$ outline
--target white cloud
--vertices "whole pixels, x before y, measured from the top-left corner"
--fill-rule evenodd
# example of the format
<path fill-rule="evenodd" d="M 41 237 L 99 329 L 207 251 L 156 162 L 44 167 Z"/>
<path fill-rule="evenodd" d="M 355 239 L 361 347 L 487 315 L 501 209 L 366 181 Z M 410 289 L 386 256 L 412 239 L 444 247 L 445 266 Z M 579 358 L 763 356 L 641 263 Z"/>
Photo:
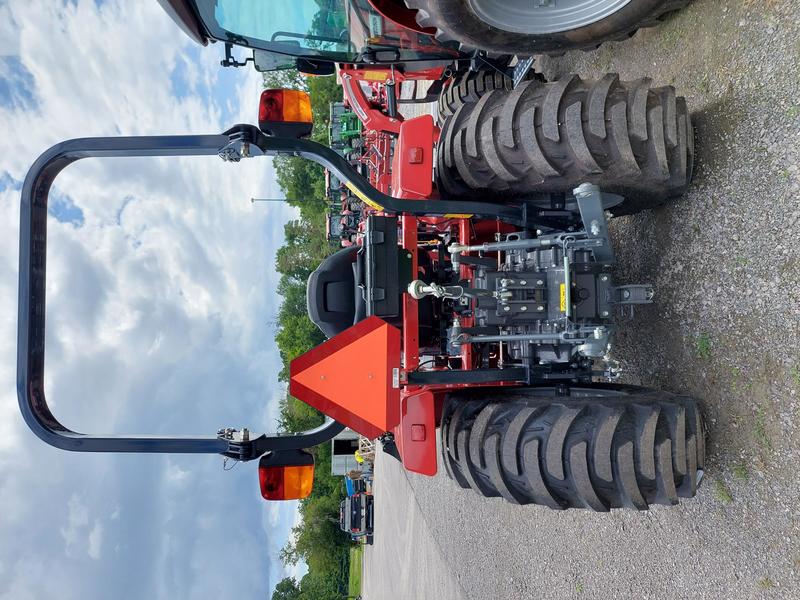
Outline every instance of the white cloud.
<path fill-rule="evenodd" d="M 78 548 L 81 544 L 83 536 L 82 534 L 89 524 L 89 517 L 87 508 L 76 494 L 73 494 L 68 503 L 68 513 L 66 525 L 59 530 L 65 543 L 65 554 L 68 556 L 75 556 Z"/>
<path fill-rule="evenodd" d="M 67 504 L 68 512 L 65 526 L 60 528 L 60 533 L 65 543 L 64 552 L 67 557 L 74 558 L 78 557 L 85 553 L 94 560 L 99 560 L 103 537 L 103 526 L 99 519 L 95 520 L 93 526 L 89 529 L 90 520 L 88 508 L 77 494 L 73 494 Z"/>
<path fill-rule="evenodd" d="M 165 476 L 166 481 L 171 485 L 179 488 L 184 486 L 187 482 L 189 480 L 190 472 L 175 464 L 170 463 L 166 469 Z"/>
<path fill-rule="evenodd" d="M 88 547 L 87 552 L 90 557 L 95 560 L 99 560 L 102 545 L 103 535 L 103 526 L 98 519 L 94 525 L 88 536 Z"/>
<path fill-rule="evenodd" d="M 19 55 L 19 38 L 10 7 L 6 5 L 0 5 L 0 57 L 7 56 Z"/>
<path fill-rule="evenodd" d="M 269 580 L 282 572 L 275 559 L 291 524 L 295 506 L 263 507 L 253 464 L 222 473 L 220 457 L 111 456 L 61 453 L 36 440 L 19 417 L 15 390 L 17 262 L 19 192 L 14 187 L 41 151 L 64 139 L 92 135 L 136 135 L 219 132 L 235 122 L 253 121 L 261 78 L 251 70 L 220 74 L 218 48 L 196 49 L 154 2 L 79 0 L 73 3 L 13 0 L 0 6 L 0 54 L 14 54 L 15 73 L 0 69 L 1 83 L 11 83 L 8 98 L 0 97 L 0 280 L 0 538 L 0 598 L 109 598 L 157 598 L 208 597 L 211 592 L 266 596 Z M 282 240 L 282 225 L 294 212 L 280 206 L 252 207 L 249 197 L 277 193 L 270 160 L 256 158 L 233 166 L 212 158 L 152 159 L 89 159 L 68 167 L 56 181 L 55 192 L 70 199 L 83 215 L 82 227 L 49 219 L 46 388 L 53 411 L 65 425 L 84 432 L 212 434 L 221 426 L 247 426 L 256 431 L 272 424 L 281 388 L 276 379 L 279 363 L 270 328 L 277 304 L 273 255 Z M 237 562 L 220 561 L 219 551 L 236 539 Z"/>

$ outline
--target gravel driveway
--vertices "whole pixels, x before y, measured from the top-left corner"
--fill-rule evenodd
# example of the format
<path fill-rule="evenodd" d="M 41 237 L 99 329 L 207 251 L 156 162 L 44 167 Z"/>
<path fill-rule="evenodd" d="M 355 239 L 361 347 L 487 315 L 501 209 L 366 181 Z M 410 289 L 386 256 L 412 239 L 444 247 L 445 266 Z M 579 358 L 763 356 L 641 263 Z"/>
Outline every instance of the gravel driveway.
<path fill-rule="evenodd" d="M 655 85 L 672 84 L 687 98 L 697 131 L 697 158 L 694 183 L 686 197 L 660 210 L 617 220 L 611 225 L 619 262 L 618 280 L 655 283 L 658 304 L 638 310 L 635 320 L 621 320 L 614 354 L 624 367 L 627 382 L 694 394 L 704 406 L 709 430 L 707 476 L 697 498 L 674 508 L 657 507 L 644 514 L 620 511 L 604 514 L 514 506 L 462 490 L 443 476 L 427 478 L 385 468 L 376 485 L 376 500 L 386 513 L 401 509 L 402 489 L 413 495 L 431 541 L 460 587 L 464 600 L 545 598 L 800 598 L 800 432 L 798 428 L 800 384 L 800 76 L 800 3 L 796 0 L 697 1 L 657 29 L 642 32 L 627 42 L 606 45 L 597 51 L 541 60 L 541 68 L 550 79 L 572 71 L 588 78 L 610 70 L 626 79 L 652 76 Z M 437 599 L 436 589 L 409 594 L 400 582 L 394 591 L 364 598 Z M 398 560 L 397 552 L 373 552 L 367 563 L 366 580 L 372 577 L 372 564 Z M 381 478 L 408 478 L 390 494 L 381 494 Z M 420 542 L 401 532 L 394 541 L 398 550 Z"/>

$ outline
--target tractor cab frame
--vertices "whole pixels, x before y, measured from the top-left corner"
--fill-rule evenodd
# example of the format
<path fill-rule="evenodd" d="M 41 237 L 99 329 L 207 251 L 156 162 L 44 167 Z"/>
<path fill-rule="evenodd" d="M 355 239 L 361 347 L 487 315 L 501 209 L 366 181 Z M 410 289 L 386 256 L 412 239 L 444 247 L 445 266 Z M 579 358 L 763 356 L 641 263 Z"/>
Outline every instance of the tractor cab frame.
<path fill-rule="evenodd" d="M 436 82 L 420 102 L 436 101 L 444 80 L 454 73 L 470 70 L 491 69 L 504 74 L 516 83 L 522 81 L 534 64 L 530 55 L 493 54 L 465 48 L 453 41 L 442 41 L 436 37 L 436 29 L 420 26 L 416 20 L 416 12 L 393 0 L 332 0 L 329 7 L 323 10 L 312 0 L 301 0 L 276 13 L 261 13 L 255 0 L 246 1 L 237 13 L 208 0 L 158 0 L 159 4 L 186 35 L 199 44 L 224 43 L 223 67 L 244 67 L 251 63 L 260 73 L 293 68 L 308 75 L 332 75 L 338 65 L 357 71 L 364 69 L 373 72 L 365 76 L 368 81 L 375 81 L 374 67 L 385 67 L 393 73 L 404 73 L 408 80 L 431 80 Z M 234 45 L 251 50 L 253 55 L 239 61 L 233 54 Z M 315 6 L 318 10 L 316 16 L 310 17 L 309 12 Z M 381 81 L 394 81 L 394 77 L 384 77 Z"/>

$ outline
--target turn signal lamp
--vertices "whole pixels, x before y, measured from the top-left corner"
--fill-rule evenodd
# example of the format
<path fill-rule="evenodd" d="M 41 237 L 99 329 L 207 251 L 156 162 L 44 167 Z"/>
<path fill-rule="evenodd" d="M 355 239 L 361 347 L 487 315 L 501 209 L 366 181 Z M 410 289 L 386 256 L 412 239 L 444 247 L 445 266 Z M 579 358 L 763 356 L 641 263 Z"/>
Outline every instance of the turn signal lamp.
<path fill-rule="evenodd" d="M 311 135 L 313 123 L 310 98 L 306 92 L 286 89 L 269 89 L 262 92 L 259 107 L 259 128 L 267 135 L 298 138 Z"/>
<path fill-rule="evenodd" d="M 262 497 L 267 500 L 286 500 L 301 499 L 309 496 L 312 490 L 314 474 L 314 457 L 308 452 L 299 450 L 294 451 L 270 452 L 260 458 L 259 465 L 259 480 Z"/>

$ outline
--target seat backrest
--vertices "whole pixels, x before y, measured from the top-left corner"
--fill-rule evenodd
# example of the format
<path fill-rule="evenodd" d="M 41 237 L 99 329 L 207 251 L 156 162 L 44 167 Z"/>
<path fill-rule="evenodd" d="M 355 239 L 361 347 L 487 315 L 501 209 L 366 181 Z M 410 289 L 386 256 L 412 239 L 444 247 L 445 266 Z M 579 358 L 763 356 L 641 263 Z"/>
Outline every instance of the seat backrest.
<path fill-rule="evenodd" d="M 353 325 L 356 314 L 356 285 L 353 265 L 357 258 L 358 247 L 349 247 L 341 250 L 325 259 L 309 278 L 307 288 L 307 305 L 309 317 L 329 339 Z"/>

